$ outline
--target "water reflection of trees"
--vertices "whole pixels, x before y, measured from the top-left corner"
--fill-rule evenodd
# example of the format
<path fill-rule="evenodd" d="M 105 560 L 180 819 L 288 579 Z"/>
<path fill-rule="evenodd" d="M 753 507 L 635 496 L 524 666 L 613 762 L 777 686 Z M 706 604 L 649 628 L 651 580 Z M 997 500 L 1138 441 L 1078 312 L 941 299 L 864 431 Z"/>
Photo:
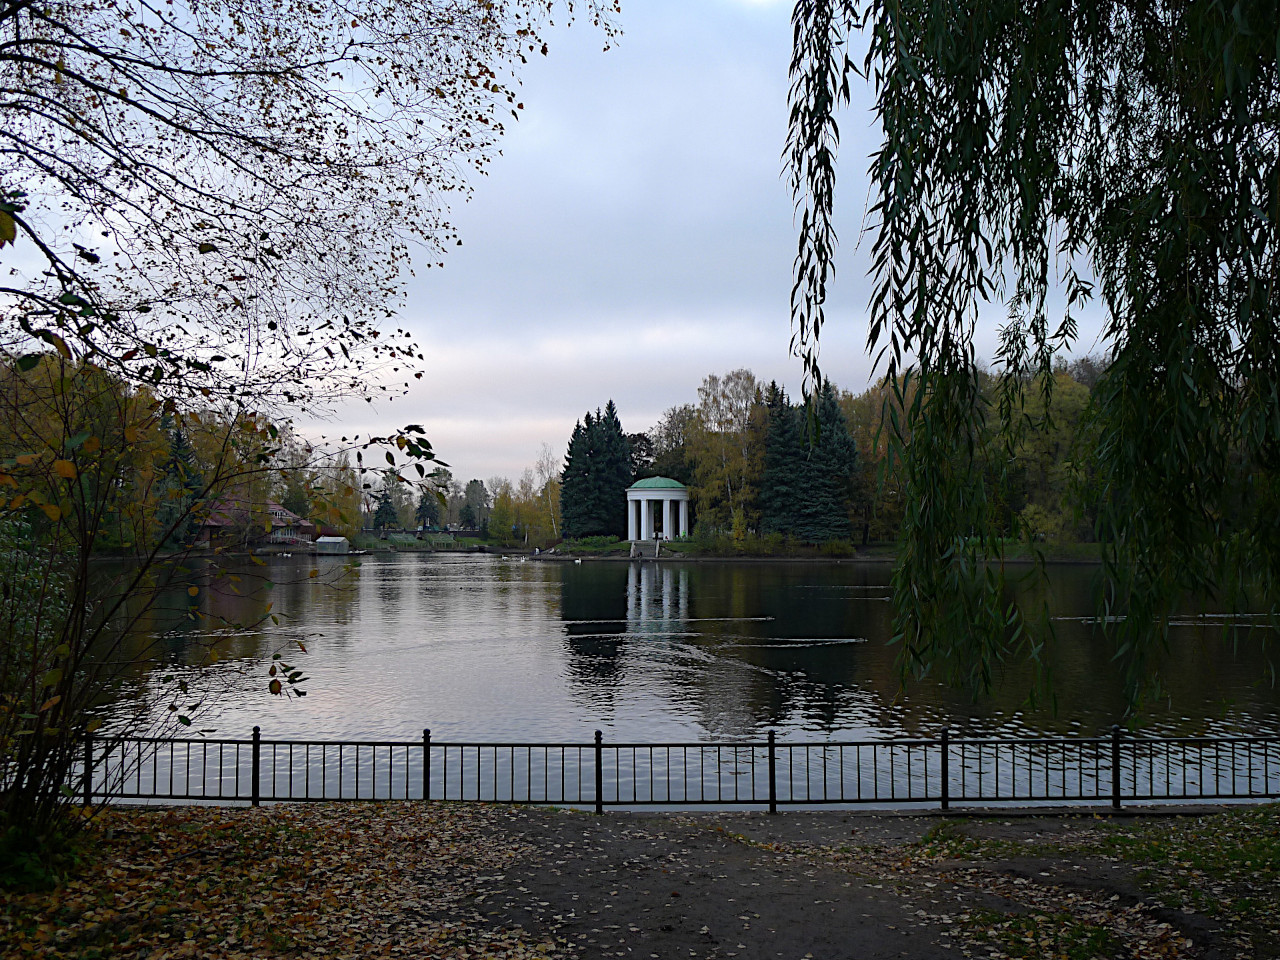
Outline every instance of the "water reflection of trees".
<path fill-rule="evenodd" d="M 291 636 L 304 637 L 311 651 L 307 658 L 324 677 L 316 691 L 331 711 L 366 709 L 370 688 L 392 702 L 431 688 L 503 685 L 522 690 L 530 679 L 502 663 L 500 652 L 478 667 L 473 640 L 501 640 L 486 649 L 526 656 L 542 687 L 508 709 L 523 718 L 545 717 L 550 699 L 579 719 L 615 717 L 628 737 L 652 737 L 655 716 L 672 728 L 726 737 L 762 735 L 764 730 L 934 735 L 945 722 L 958 734 L 995 731 L 1099 734 L 1119 717 L 1126 698 L 1106 641 L 1088 620 L 1095 608 L 1092 567 L 1054 567 L 1044 605 L 1057 637 L 1044 653 L 1053 691 L 1032 710 L 1025 701 L 1036 677 L 1026 664 L 1005 670 L 992 693 L 976 698 L 927 678 L 903 684 L 889 636 L 888 565 L 859 563 L 500 563 L 491 557 L 373 557 L 363 569 L 342 574 L 342 559 L 296 558 L 230 565 L 192 600 L 181 585 L 164 594 L 134 642 L 168 670 L 195 669 L 205 652 L 201 644 L 224 622 L 261 624 L 257 630 L 228 636 L 217 644 L 222 664 L 261 675 L 262 663 Z M 1218 626 L 1190 620 L 1172 629 L 1166 657 L 1167 696 L 1150 704 L 1143 725 L 1191 734 L 1205 732 L 1214 718 L 1243 718 L 1257 727 L 1280 729 L 1280 699 L 1255 642 L 1236 650 Z M 408 647 L 424 648 L 409 661 L 432 673 L 430 686 L 415 677 L 388 686 L 377 662 L 400 662 Z M 472 714 L 465 697 L 445 698 L 432 706 L 481 732 L 492 718 Z M 137 667 L 129 679 L 143 688 L 147 667 Z M 192 601 L 203 616 L 197 621 L 185 616 Z"/>
<path fill-rule="evenodd" d="M 715 736 L 757 735 L 766 727 L 799 727 L 809 731 L 890 731 L 932 737 L 946 724 L 958 735 L 992 731 L 1100 734 L 1122 717 L 1127 697 L 1107 640 L 1088 618 L 1096 608 L 1093 567 L 1054 567 L 1051 593 L 1038 599 L 1055 631 L 1039 665 L 1000 666 L 991 692 L 952 689 L 928 677 L 904 679 L 891 637 L 887 564 L 744 563 L 680 564 L 634 563 L 580 567 L 565 576 L 561 611 L 566 623 L 573 673 L 581 684 L 643 682 L 678 714 Z M 1231 709 L 1274 722 L 1279 712 L 1276 690 L 1250 681 L 1264 676 L 1255 657 L 1242 654 L 1214 627 L 1174 627 L 1166 654 L 1166 702 L 1149 703 L 1144 725 L 1189 733 L 1204 731 L 1206 722 Z M 1219 691 L 1245 691 L 1249 701 L 1232 703 Z M 625 608 L 626 623 L 617 623 L 619 604 Z"/>
<path fill-rule="evenodd" d="M 623 675 L 622 663 L 626 653 L 628 612 L 627 565 L 608 563 L 594 563 L 583 565 L 560 564 L 560 614 L 568 658 L 568 671 L 571 682 L 586 687 L 593 695 L 602 686 L 611 687 L 621 683 Z"/>
<path fill-rule="evenodd" d="M 190 557 L 170 564 L 160 563 L 145 572 L 151 579 L 147 590 L 124 600 L 126 607 L 149 601 L 144 609 L 126 609 L 132 627 L 115 656 L 119 682 L 103 704 L 109 726 L 144 724 L 145 733 L 163 734 L 170 731 L 176 706 L 197 725 L 183 730 L 197 729 L 212 708 L 246 692 L 246 686 L 260 682 L 265 695 L 266 673 L 255 666 L 280 647 L 286 627 L 277 628 L 270 619 L 280 600 L 274 580 L 288 579 L 276 564 L 255 564 L 246 559 Z M 113 585 L 129 579 L 134 569 L 130 561 L 103 562 L 95 598 L 101 604 L 114 603 Z M 311 584 L 306 567 L 299 575 Z"/>
<path fill-rule="evenodd" d="M 825 564 L 755 564 L 699 565 L 691 569 L 693 602 L 691 610 L 698 636 L 691 642 L 708 657 L 712 668 L 685 675 L 684 685 L 709 731 L 723 726 L 720 689 L 728 681 L 734 689 L 735 713 L 745 718 L 735 733 L 757 733 L 765 727 L 784 727 L 802 721 L 809 730 L 831 730 L 848 722 L 858 706 L 860 684 L 865 674 L 864 645 L 855 641 L 868 633 L 868 623 L 877 612 L 872 600 L 884 587 Z"/>

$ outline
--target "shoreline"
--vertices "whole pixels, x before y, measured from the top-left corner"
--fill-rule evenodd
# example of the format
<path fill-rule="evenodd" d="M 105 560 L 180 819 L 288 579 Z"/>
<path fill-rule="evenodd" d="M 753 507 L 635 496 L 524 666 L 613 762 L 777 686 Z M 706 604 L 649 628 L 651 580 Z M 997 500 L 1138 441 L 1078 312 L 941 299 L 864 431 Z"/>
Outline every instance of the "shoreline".
<path fill-rule="evenodd" d="M 881 547 L 872 551 L 833 556 L 815 555 L 811 553 L 780 554 L 727 554 L 684 552 L 664 547 L 660 556 L 654 557 L 651 552 L 633 556 L 621 549 L 596 552 L 588 550 L 575 553 L 572 547 L 562 553 L 559 546 L 536 553 L 529 548 L 483 543 L 454 548 L 395 546 L 381 542 L 356 548 L 344 554 L 319 553 L 306 547 L 214 551 L 200 548 L 155 557 L 157 562 L 268 559 L 344 559 L 390 554 L 481 554 L 493 556 L 514 556 L 536 561 L 557 562 L 731 563 L 773 563 L 891 565 L 897 561 L 897 549 Z M 1103 561 L 1101 557 L 1060 556 L 1047 551 L 1042 562 L 1047 565 L 1101 566 Z M 1022 554 L 983 561 L 989 565 L 1034 566 L 1042 561 Z M 116 553 L 94 553 L 89 559 L 94 562 L 140 560 L 139 556 Z"/>
<path fill-rule="evenodd" d="M 544 551 L 541 555 L 521 554 L 531 560 L 555 562 L 578 562 L 713 563 L 801 563 L 824 564 L 895 564 L 898 557 L 891 555 L 830 557 L 795 555 L 756 556 L 750 555 L 729 556 L 700 554 L 665 554 L 658 557 L 648 556 L 631 557 L 619 554 L 588 554 L 558 553 L 549 555 Z M 1047 565 L 1101 566 L 1102 559 L 1060 558 L 1046 556 L 1043 562 Z M 1041 561 L 1024 557 L 1014 557 L 1001 560 L 986 560 L 987 564 L 1033 566 Z M 438 551 L 443 552 L 463 552 L 459 551 Z"/>

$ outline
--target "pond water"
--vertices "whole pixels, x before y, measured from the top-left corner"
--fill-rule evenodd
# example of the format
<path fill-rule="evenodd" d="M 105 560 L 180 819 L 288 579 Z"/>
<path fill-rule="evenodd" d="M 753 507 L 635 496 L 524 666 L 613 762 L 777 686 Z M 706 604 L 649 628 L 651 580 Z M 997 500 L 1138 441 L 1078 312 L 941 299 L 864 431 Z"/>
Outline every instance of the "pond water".
<path fill-rule="evenodd" d="M 772 728 L 784 739 L 870 738 L 933 735 L 946 724 L 955 735 L 1056 733 L 1098 736 L 1123 716 L 1124 694 L 1110 648 L 1093 623 L 1095 566 L 1052 566 L 1048 607 L 1055 630 L 1047 658 L 1052 674 L 1052 697 L 1027 706 L 1034 675 L 1026 666 L 1007 669 L 993 692 L 977 699 L 929 680 L 901 683 L 890 634 L 889 565 L 869 562 L 537 562 L 483 555 L 393 554 L 366 557 L 357 569 L 345 569 L 345 558 L 279 558 L 244 570 L 239 594 L 224 586 L 200 590 L 201 625 L 162 629 L 159 660 L 111 710 L 117 726 L 161 697 L 162 677 L 185 677 L 206 701 L 195 726 L 238 738 L 258 724 L 269 738 L 417 739 L 428 726 L 437 740 L 586 741 L 597 728 L 611 736 L 644 742 L 760 737 Z M 1261 628 L 1229 638 L 1219 618 L 1189 611 L 1174 627 L 1164 662 L 1165 692 L 1146 707 L 1138 725 L 1145 731 L 1190 735 L 1280 732 L 1280 693 L 1273 684 Z M 305 698 L 270 697 L 265 685 L 270 658 L 298 638 L 308 651 L 286 655 L 309 676 Z M 266 619 L 261 626 L 222 639 L 219 663 L 198 673 L 191 666 L 218 620 L 244 623 Z"/>

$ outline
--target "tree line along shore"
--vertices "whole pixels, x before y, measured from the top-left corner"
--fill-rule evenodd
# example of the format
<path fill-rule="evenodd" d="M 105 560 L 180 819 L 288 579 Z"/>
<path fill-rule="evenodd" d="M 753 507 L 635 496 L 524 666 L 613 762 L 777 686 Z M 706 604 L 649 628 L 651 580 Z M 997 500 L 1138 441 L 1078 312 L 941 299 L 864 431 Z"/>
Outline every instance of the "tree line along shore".
<path fill-rule="evenodd" d="M 298 435 L 289 423 L 195 406 L 166 407 L 150 394 L 86 363 L 72 372 L 52 353 L 25 370 L 8 367 L 3 374 L 13 403 L 7 407 L 4 446 L 17 463 L 38 436 L 56 428 L 99 450 L 110 450 L 118 481 L 96 517 L 94 551 L 110 555 L 203 545 L 222 552 L 289 546 L 322 534 L 346 536 L 360 549 L 549 549 L 586 555 L 626 551 L 626 487 L 645 478 L 667 477 L 688 487 L 693 519 L 690 534 L 663 547 L 688 556 L 882 556 L 892 551 L 901 531 L 907 499 L 891 463 L 885 423 L 897 416 L 897 392 L 884 380 L 857 394 L 826 381 L 809 398 L 793 398 L 778 383 L 762 383 L 747 369 L 706 377 L 697 389 L 697 402 L 670 407 L 650 429 L 628 433 L 612 400 L 576 423 L 562 457 L 548 444 L 519 477 L 473 478 L 463 484 L 443 465 L 415 476 L 403 463 L 372 470 L 355 447 L 326 446 Z M 1064 560 L 1094 560 L 1100 555 L 1094 522 L 1104 490 L 1091 483 L 1092 430 L 1088 415 L 1090 392 L 1104 371 L 1100 360 L 1085 358 L 1064 365 L 1025 391 L 1028 428 L 1012 448 L 996 428 L 975 438 L 994 523 L 1012 560 L 1033 550 Z M 56 521 L 57 491 L 70 460 L 47 463 L 48 483 L 24 488 L 24 522 Z M 1236 512 L 1222 518 L 1224 531 L 1251 522 L 1253 477 L 1243 457 L 1234 476 Z M 59 409 L 76 408 L 76 423 L 57 424 Z M 994 402 L 995 377 L 986 380 Z"/>
<path fill-rule="evenodd" d="M 548 549 L 584 555 L 627 552 L 626 487 L 645 478 L 666 477 L 688 486 L 694 519 L 690 536 L 664 544 L 664 549 L 690 556 L 882 556 L 891 553 L 903 521 L 905 493 L 890 469 L 886 419 L 896 416 L 893 386 L 883 380 L 858 394 L 826 381 L 808 398 L 792 398 L 782 385 L 760 382 L 749 369 L 707 376 L 697 389 L 697 402 L 670 407 L 648 431 L 626 432 L 613 401 L 578 420 L 561 461 L 546 444 L 538 461 L 515 480 L 500 476 L 461 483 L 444 467 L 431 474 L 439 495 L 425 490 L 415 501 L 390 470 L 367 499 L 368 548 L 385 547 L 387 531 L 452 530 L 462 548 Z M 1087 484 L 1091 437 L 1086 415 L 1091 391 L 1105 368 L 1092 357 L 1060 364 L 1052 376 L 1027 390 L 1025 417 L 1032 426 L 1011 451 L 995 427 L 975 440 L 986 460 L 994 521 L 1007 542 L 1009 558 L 1027 555 L 1029 546 L 1063 560 L 1097 560 L 1094 501 L 1103 494 Z M 992 405 L 996 382 L 992 375 L 985 382 Z"/>

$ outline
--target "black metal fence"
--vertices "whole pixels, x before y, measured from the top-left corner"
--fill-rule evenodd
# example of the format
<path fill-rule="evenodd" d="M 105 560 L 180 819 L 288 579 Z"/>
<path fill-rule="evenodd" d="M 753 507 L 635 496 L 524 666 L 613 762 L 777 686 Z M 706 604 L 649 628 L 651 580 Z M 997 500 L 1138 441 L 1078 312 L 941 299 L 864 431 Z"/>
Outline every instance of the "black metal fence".
<path fill-rule="evenodd" d="M 76 782 L 83 798 L 223 802 L 419 799 L 558 804 L 590 807 L 601 813 L 605 806 L 767 805 L 771 812 L 783 805 L 910 804 L 1085 802 L 1106 802 L 1118 809 L 1124 801 L 1260 799 L 1280 797 L 1280 737 L 1185 738 L 1127 737 L 1117 728 L 1103 738 L 954 739 L 944 730 L 939 738 L 817 743 L 779 742 L 772 731 L 764 741 L 668 744 L 606 743 L 598 730 L 593 742 L 528 744 L 433 741 L 428 730 L 419 741 L 330 742 L 263 739 L 256 726 L 250 739 L 90 739 Z"/>

